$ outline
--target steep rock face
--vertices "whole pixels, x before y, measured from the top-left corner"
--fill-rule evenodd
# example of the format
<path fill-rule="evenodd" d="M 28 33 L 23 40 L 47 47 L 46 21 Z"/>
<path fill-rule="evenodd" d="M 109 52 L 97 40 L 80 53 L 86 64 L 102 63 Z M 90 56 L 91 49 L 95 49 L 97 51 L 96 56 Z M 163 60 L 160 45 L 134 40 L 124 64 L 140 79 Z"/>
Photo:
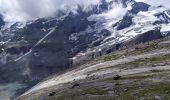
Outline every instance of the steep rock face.
<path fill-rule="evenodd" d="M 130 41 L 123 44 L 122 45 L 123 47 L 126 43 L 126 45 L 131 44 L 136 44 L 143 43 L 158 39 L 163 38 L 164 38 L 164 37 L 160 31 L 159 29 L 154 29 L 156 30 L 151 30 L 143 34 L 140 34 L 134 37 L 133 39 L 129 40 Z"/>
<path fill-rule="evenodd" d="M 133 22 L 132 19 L 133 17 L 132 16 L 127 14 L 127 15 L 124 16 L 122 20 L 118 23 L 117 28 L 117 30 L 121 30 L 126 28 L 130 26 L 130 24 L 131 26 Z"/>
<path fill-rule="evenodd" d="M 5 25 L 5 21 L 4 23 L 3 18 L 1 14 L 0 16 L 0 30 L 2 27 L 3 26 Z"/>
<path fill-rule="evenodd" d="M 132 5 L 132 9 L 131 12 L 135 14 L 136 14 L 141 11 L 148 11 L 148 10 L 150 6 L 150 5 L 147 4 L 142 2 L 136 2 Z"/>
<path fill-rule="evenodd" d="M 157 20 L 154 24 L 156 25 L 157 23 L 158 25 L 164 23 L 168 24 L 170 20 L 170 19 L 169 15 L 170 13 L 169 11 L 164 11 L 161 13 L 160 13 L 154 15 L 162 20 L 158 21 Z"/>
<path fill-rule="evenodd" d="M 2 71 L 5 73 L 10 77 L 15 80 L 15 78 L 17 75 L 13 77 L 13 75 L 10 75 L 9 67 L 13 67 L 10 69 L 16 68 L 18 70 L 13 70 L 13 72 L 18 73 L 20 77 L 21 76 L 26 77 L 25 81 L 28 78 L 39 77 L 39 78 L 47 76 L 46 74 L 50 74 L 55 72 L 58 70 L 65 69 L 71 64 L 71 60 L 68 60 L 75 54 L 71 52 L 71 50 L 74 46 L 73 47 L 74 43 L 70 41 L 69 40 L 69 35 L 73 32 L 80 31 L 86 28 L 89 23 L 87 20 L 79 20 L 78 16 L 71 16 L 71 15 L 66 18 L 65 19 L 65 20 L 61 22 L 60 21 L 58 26 L 53 28 L 46 33 L 48 34 L 49 32 L 49 36 L 44 38 L 45 32 L 42 31 L 40 26 L 43 24 L 36 22 L 26 27 L 18 32 L 17 35 L 12 38 L 11 42 L 15 43 L 19 41 L 25 41 L 26 42 L 22 44 L 24 45 L 18 43 L 19 46 L 14 45 L 10 47 L 6 47 L 6 53 L 10 54 L 11 55 L 18 55 L 23 53 L 23 55 L 19 56 L 17 56 L 15 60 L 10 63 L 4 64 L 4 66 L 8 66 Z M 80 23 L 80 27 L 76 27 L 78 23 L 79 25 Z M 29 71 L 24 74 L 24 70 Z M 23 79 L 18 77 L 17 80 Z M 70 22 L 70 21 L 74 20 L 74 23 Z M 21 39 L 21 37 L 24 37 L 24 40 Z M 14 67 L 11 66 L 15 65 Z M 43 39 L 43 41 L 40 40 Z M 56 23 L 55 26 L 57 25 Z"/>
<path fill-rule="evenodd" d="M 92 47 L 99 46 L 102 41 L 107 37 L 111 35 L 109 31 L 103 29 L 100 33 L 94 32 L 90 33 L 78 34 L 79 32 L 84 31 L 90 26 L 92 26 L 95 22 L 87 19 L 91 14 L 95 13 L 99 13 L 103 11 L 107 10 L 106 2 L 102 2 L 97 10 L 94 6 L 93 11 L 85 12 L 82 11 L 80 7 L 78 10 L 78 14 L 73 14 L 72 12 L 63 14 L 66 16 L 62 19 L 57 17 L 52 19 L 39 19 L 34 22 L 28 23 L 25 27 L 21 28 L 17 28 L 18 23 L 12 25 L 10 29 L 7 29 L 1 32 L 3 32 L 2 38 L 6 38 L 6 43 L 2 44 L 3 51 L 2 52 L 1 66 L 7 66 L 5 67 L 1 67 L 0 70 L 4 73 L 1 77 L 2 83 L 7 82 L 11 82 L 19 80 L 19 81 L 23 81 L 27 80 L 36 81 L 40 80 L 43 78 L 62 70 L 68 69 L 72 64 L 72 58 L 78 53 L 82 51 L 86 51 L 86 49 Z M 14 35 L 6 37 L 6 33 Z M 5 76 L 7 80 L 3 80 Z M 14 73 L 16 73 L 15 75 L 14 77 Z"/>

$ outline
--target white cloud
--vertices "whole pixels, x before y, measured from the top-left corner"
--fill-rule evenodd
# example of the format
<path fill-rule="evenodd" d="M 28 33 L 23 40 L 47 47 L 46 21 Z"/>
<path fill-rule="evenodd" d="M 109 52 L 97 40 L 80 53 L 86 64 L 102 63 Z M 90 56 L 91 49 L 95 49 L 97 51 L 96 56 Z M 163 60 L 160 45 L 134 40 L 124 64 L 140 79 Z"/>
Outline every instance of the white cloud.
<path fill-rule="evenodd" d="M 116 19 L 121 17 L 125 15 L 127 11 L 127 9 L 122 7 L 121 5 L 114 5 L 112 8 L 112 9 L 105 13 L 102 13 L 101 16 L 102 16 L 106 19 Z"/>
<path fill-rule="evenodd" d="M 100 0 L 0 0 L 0 13 L 6 18 L 3 20 L 10 22 L 21 21 L 25 21 L 30 20 L 41 17 L 46 17 L 51 16 L 56 13 L 57 10 L 62 9 L 66 7 L 74 7 L 78 4 L 84 7 L 85 8 L 87 8 L 89 5 L 98 4 Z"/>
<path fill-rule="evenodd" d="M 66 7 L 70 7 L 75 9 L 76 5 L 78 4 L 84 7 L 85 10 L 89 5 L 97 4 L 101 1 L 99 0 L 0 0 L 0 14 L 2 14 L 3 15 L 5 19 L 4 20 L 9 22 L 24 21 L 30 20 L 41 17 L 46 17 L 51 16 L 55 14 L 57 10 L 62 9 Z M 169 6 L 169 0 L 135 0 L 138 1 L 143 2 L 147 2 L 151 4 L 157 5 L 161 4 L 164 5 Z M 105 0 L 108 1 L 112 1 L 110 0 Z"/>

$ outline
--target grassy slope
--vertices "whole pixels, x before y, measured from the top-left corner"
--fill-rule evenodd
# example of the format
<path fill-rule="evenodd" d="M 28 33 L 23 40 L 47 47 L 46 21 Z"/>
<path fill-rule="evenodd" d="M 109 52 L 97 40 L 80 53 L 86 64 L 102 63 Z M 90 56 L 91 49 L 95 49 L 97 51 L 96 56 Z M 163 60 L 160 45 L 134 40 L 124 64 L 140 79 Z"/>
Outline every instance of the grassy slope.
<path fill-rule="evenodd" d="M 170 100 L 170 71 L 168 70 L 151 70 L 153 71 L 141 73 L 124 76 L 123 76 L 118 80 L 113 80 L 113 77 L 105 77 L 93 79 L 88 79 L 79 81 L 75 81 L 81 85 L 73 89 L 69 88 L 75 83 L 67 83 L 59 90 L 54 87 L 42 91 L 38 91 L 37 93 L 26 96 L 19 99 L 17 100 L 155 100 L 160 98 L 163 100 Z M 92 65 L 96 63 L 114 60 L 133 55 L 137 55 L 150 52 L 157 50 L 168 48 L 170 48 L 170 42 L 163 42 L 165 41 L 169 41 L 170 39 L 166 38 L 167 39 L 151 41 L 149 44 L 147 43 L 135 45 L 128 48 L 124 48 L 120 50 L 104 56 L 98 58 L 88 63 L 87 65 Z M 116 65 L 117 66 L 112 66 L 110 67 L 125 68 L 132 68 L 132 69 L 137 67 L 148 66 L 152 67 L 169 65 L 170 59 L 170 54 L 169 54 L 161 56 L 142 59 L 141 59 L 124 64 Z M 53 96 L 49 96 L 47 95 L 52 92 L 56 92 L 57 93 Z"/>

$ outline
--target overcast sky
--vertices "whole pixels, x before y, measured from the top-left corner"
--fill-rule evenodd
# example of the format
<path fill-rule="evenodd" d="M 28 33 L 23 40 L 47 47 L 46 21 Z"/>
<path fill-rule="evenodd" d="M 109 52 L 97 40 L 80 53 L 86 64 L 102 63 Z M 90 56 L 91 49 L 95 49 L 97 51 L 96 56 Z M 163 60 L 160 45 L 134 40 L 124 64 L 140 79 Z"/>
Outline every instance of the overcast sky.
<path fill-rule="evenodd" d="M 97 4 L 99 3 L 99 0 L 0 0 L 0 14 L 2 14 L 3 15 L 5 19 L 4 20 L 9 22 L 16 21 L 24 21 L 31 20 L 36 18 L 43 17 L 51 16 L 59 9 L 66 8 L 64 7 L 69 5 L 73 10 L 75 6 L 75 5 L 79 4 L 83 6 L 85 8 L 90 5 Z M 155 5 L 155 4 L 160 5 L 160 4 L 164 5 L 169 6 L 170 2 L 170 0 L 136 0 L 139 1 L 148 2 Z M 111 0 L 107 0 L 109 1 Z"/>

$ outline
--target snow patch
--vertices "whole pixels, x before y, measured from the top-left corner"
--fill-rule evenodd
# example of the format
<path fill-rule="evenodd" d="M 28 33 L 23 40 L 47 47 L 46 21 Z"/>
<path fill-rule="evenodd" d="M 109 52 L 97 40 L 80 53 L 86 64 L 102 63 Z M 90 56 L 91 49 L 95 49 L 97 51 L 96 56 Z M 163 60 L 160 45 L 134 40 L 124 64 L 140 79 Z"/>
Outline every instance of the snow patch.
<path fill-rule="evenodd" d="M 161 32 L 170 32 L 170 24 L 163 24 L 161 30 Z"/>

